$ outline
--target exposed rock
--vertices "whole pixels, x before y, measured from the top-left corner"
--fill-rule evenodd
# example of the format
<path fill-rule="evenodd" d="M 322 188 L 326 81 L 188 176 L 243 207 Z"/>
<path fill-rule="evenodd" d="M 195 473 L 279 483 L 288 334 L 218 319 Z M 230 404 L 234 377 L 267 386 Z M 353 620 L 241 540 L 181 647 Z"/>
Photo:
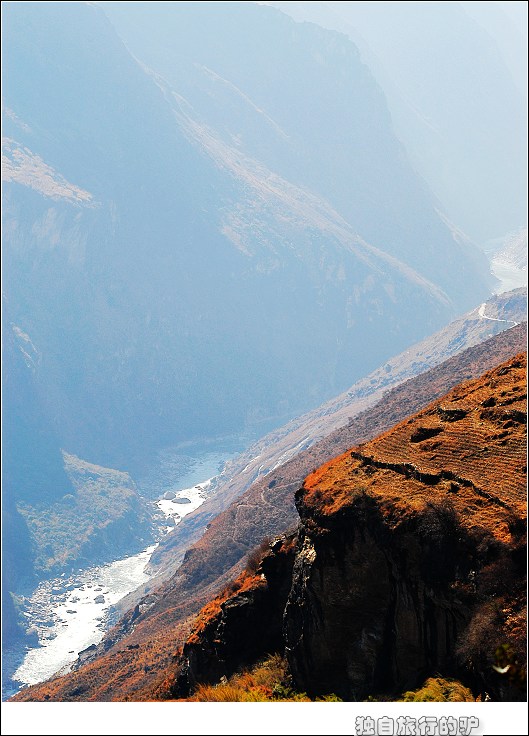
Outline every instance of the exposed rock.
<path fill-rule="evenodd" d="M 301 519 L 294 566 L 277 567 L 273 550 L 264 558 L 249 586 L 244 575 L 234 584 L 241 587 L 205 606 L 184 648 L 182 670 L 174 693 L 183 697 L 199 683 L 215 683 L 271 652 L 285 649 L 296 688 L 314 697 L 334 693 L 346 700 L 360 700 L 374 694 L 394 695 L 418 686 L 435 673 L 461 676 L 479 692 L 503 700 L 523 699 L 525 693 L 511 681 L 498 679 L 493 670 L 495 648 L 505 646 L 523 658 L 523 566 L 525 503 L 525 430 L 513 422 L 505 445 L 497 436 L 492 416 L 484 423 L 480 413 L 485 392 L 516 398 L 514 410 L 523 413 L 525 402 L 525 360 L 521 355 L 509 363 L 453 390 L 449 396 L 360 448 L 348 452 L 310 474 L 295 499 Z M 431 456 L 413 439 L 419 431 L 434 427 L 449 404 L 448 427 L 438 433 L 439 449 Z M 288 577 L 280 583 L 262 585 L 260 576 L 267 564 Z M 281 613 L 282 594 L 291 585 L 283 617 Z M 284 619 L 284 642 L 277 637 L 277 626 Z M 261 632 L 275 631 L 274 640 L 266 641 Z M 491 596 L 497 602 L 493 612 L 488 611 Z M 484 448 L 488 459 L 485 467 L 481 459 Z"/>
<path fill-rule="evenodd" d="M 372 693 L 397 692 L 416 686 L 427 675 L 437 672 L 452 673 L 461 663 L 456 652 L 482 624 L 482 606 L 492 591 L 504 613 L 495 617 L 495 630 L 487 633 L 488 640 L 467 647 L 474 685 L 502 699 L 519 699 L 522 693 L 494 680 L 492 669 L 494 651 L 504 640 L 515 647 L 523 658 L 523 642 L 516 627 L 525 598 L 517 581 L 524 571 L 519 561 L 525 524 L 525 427 L 512 423 L 508 436 L 498 437 L 492 413 L 485 422 L 480 407 L 486 392 L 516 397 L 517 412 L 525 412 L 525 358 L 520 356 L 509 363 L 453 390 L 449 397 L 369 443 L 330 462 L 310 475 L 296 498 L 302 522 L 291 591 L 285 614 L 287 655 L 297 687 L 314 695 L 332 691 L 349 700 L 361 699 Z M 433 454 L 423 453 L 416 440 L 417 433 L 437 422 L 437 417 L 452 424 L 437 435 L 439 442 Z M 488 592 L 480 584 L 479 580 L 487 580 Z"/>
<path fill-rule="evenodd" d="M 183 650 L 182 669 L 173 692 L 181 697 L 189 694 L 198 683 L 214 683 L 228 677 L 241 668 L 254 662 L 260 657 L 282 648 L 282 618 L 290 586 L 296 537 L 294 533 L 277 539 L 266 549 L 256 570 L 245 570 L 233 584 L 202 611 Z"/>
<path fill-rule="evenodd" d="M 425 559 L 421 540 L 416 534 L 417 522 L 412 523 L 407 531 L 400 529 L 392 535 L 376 502 L 367 496 L 358 498 L 338 520 L 333 519 L 331 535 L 327 529 L 310 530 L 311 520 L 302 529 L 292 588 L 285 614 L 287 655 L 297 687 L 316 696 L 333 692 L 347 700 L 360 700 L 372 693 L 401 691 L 415 686 L 433 671 L 441 671 L 452 662 L 456 639 L 468 622 L 469 612 L 462 600 L 449 595 L 448 585 L 435 586 L 434 581 L 425 579 L 425 566 L 435 566 L 435 554 L 448 554 L 455 540 L 448 538 Z"/>
<path fill-rule="evenodd" d="M 103 595 L 99 595 L 94 598 L 94 602 L 97 604 L 104 604 L 105 602 L 105 598 Z"/>
<path fill-rule="evenodd" d="M 429 439 L 437 435 L 444 430 L 440 427 L 432 427 L 428 428 L 424 427 L 418 427 L 415 431 L 410 438 L 410 442 L 421 442 L 424 440 Z"/>
<path fill-rule="evenodd" d="M 96 646 L 97 645 L 93 644 L 78 653 L 78 659 L 82 661 L 89 657 L 89 656 L 96 648 Z"/>

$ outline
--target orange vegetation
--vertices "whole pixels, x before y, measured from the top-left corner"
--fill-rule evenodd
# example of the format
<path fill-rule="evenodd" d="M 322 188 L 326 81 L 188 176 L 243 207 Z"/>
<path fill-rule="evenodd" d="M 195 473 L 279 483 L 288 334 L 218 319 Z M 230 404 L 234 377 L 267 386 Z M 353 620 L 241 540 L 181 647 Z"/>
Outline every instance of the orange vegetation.
<path fill-rule="evenodd" d="M 305 507 L 317 514 L 332 515 L 351 504 L 355 498 L 365 494 L 376 498 L 391 523 L 396 524 L 411 510 L 422 511 L 429 504 L 449 501 L 459 515 L 461 524 L 468 529 L 485 527 L 499 540 L 508 544 L 511 540 L 510 525 L 514 518 L 525 518 L 526 460 L 526 356 L 521 354 L 477 379 L 461 384 L 442 399 L 373 440 L 330 461 L 308 476 L 303 486 Z"/>
<path fill-rule="evenodd" d="M 198 643 L 201 635 L 209 624 L 216 620 L 222 610 L 222 604 L 231 597 L 257 588 L 266 586 L 266 582 L 262 575 L 248 572 L 244 570 L 234 583 L 226 587 L 219 595 L 205 605 L 199 613 L 196 619 L 190 635 L 187 640 L 188 644 Z"/>

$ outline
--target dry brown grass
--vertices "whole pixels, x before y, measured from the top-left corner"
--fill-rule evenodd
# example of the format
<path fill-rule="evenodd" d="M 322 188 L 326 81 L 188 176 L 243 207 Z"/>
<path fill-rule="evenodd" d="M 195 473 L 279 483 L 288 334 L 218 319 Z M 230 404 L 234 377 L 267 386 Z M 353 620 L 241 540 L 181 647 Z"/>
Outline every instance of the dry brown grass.
<path fill-rule="evenodd" d="M 260 586 L 267 585 L 260 575 L 244 570 L 234 582 L 226 587 L 219 595 L 205 605 L 196 617 L 194 625 L 186 643 L 191 644 L 200 642 L 200 638 L 205 629 L 219 616 L 222 610 L 222 604 L 231 597 L 256 588 Z"/>
<path fill-rule="evenodd" d="M 305 694 L 296 693 L 290 689 L 286 661 L 280 655 L 272 655 L 251 670 L 233 676 L 226 681 L 213 686 L 199 685 L 193 696 L 187 700 L 193 702 L 312 702 Z"/>
<path fill-rule="evenodd" d="M 359 447 L 353 455 L 349 451 L 322 466 L 308 476 L 304 484 L 304 502 L 308 509 L 322 515 L 332 515 L 354 502 L 359 495 L 368 494 L 377 500 L 381 509 L 395 520 L 408 517 L 410 512 L 424 513 L 428 504 L 440 505 L 450 499 L 463 527 L 469 531 L 476 528 L 487 529 L 498 541 L 510 545 L 513 540 L 511 529 L 513 518 L 525 519 L 526 457 L 526 356 L 521 354 L 475 380 L 461 384 L 442 399 L 373 440 Z M 403 470 L 403 466 L 430 477 L 439 476 L 439 481 L 426 483 Z M 434 440 L 416 441 L 420 430 L 437 431 Z M 463 479 L 462 484 L 446 478 L 446 474 Z"/>
<path fill-rule="evenodd" d="M 459 682 L 459 681 L 439 677 L 435 678 L 429 678 L 422 687 L 414 691 L 407 691 L 398 702 L 476 702 L 476 699 L 470 690 Z"/>

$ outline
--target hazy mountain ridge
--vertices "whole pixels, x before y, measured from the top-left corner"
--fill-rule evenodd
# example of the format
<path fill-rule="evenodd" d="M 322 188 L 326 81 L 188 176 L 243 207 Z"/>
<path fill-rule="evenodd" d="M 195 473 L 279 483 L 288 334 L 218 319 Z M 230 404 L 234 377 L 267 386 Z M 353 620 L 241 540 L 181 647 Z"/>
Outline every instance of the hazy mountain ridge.
<path fill-rule="evenodd" d="M 480 243 L 525 224 L 527 132 L 526 100 L 527 38 L 523 36 L 523 24 L 512 26 L 500 3 L 471 3 L 467 12 L 459 2 L 345 2 L 270 2 L 299 20 L 307 20 L 345 33 L 358 44 L 363 59 L 369 66 L 386 95 L 396 131 L 406 148 L 415 168 L 425 179 L 454 221 Z"/>
<path fill-rule="evenodd" d="M 181 3 L 170 9 L 162 3 L 135 3 L 133 10 L 125 9 L 118 3 L 101 3 L 132 52 L 157 73 L 186 101 L 186 109 L 199 125 L 209 124 L 226 145 L 261 162 L 275 174 L 319 196 L 336 210 L 364 240 L 403 261 L 453 296 L 463 281 L 455 269 L 448 280 L 434 264 L 457 259 L 464 268 L 479 268 L 480 256 L 471 245 L 454 243 L 449 228 L 435 215 L 436 200 L 410 166 L 405 153 L 395 135 L 384 95 L 352 42 L 343 35 L 308 23 L 299 24 L 270 7 L 259 7 L 251 3 Z M 268 32 L 273 40 L 268 45 L 262 34 Z M 384 218 L 374 214 L 384 210 Z"/>
<path fill-rule="evenodd" d="M 154 538 L 153 509 L 142 499 L 128 474 L 93 465 L 61 451 L 59 436 L 50 422 L 43 392 L 41 370 L 44 357 L 28 335 L 14 324 L 4 324 L 3 378 L 4 392 L 4 410 L 9 418 L 9 431 L 5 433 L 2 458 L 4 490 L 2 528 L 3 550 L 3 644 L 6 652 L 26 637 L 26 623 L 14 606 L 12 596 L 28 595 L 41 580 L 100 562 L 107 562 L 137 551 Z M 6 323 L 10 311 L 6 307 L 4 314 Z"/>
<path fill-rule="evenodd" d="M 407 288 L 419 288 L 431 293 L 442 303 L 448 304 L 449 298 L 440 288 L 402 261 L 365 242 L 339 214 L 325 201 L 281 178 L 260 163 L 222 142 L 208 126 L 196 122 L 185 113 L 186 108 L 175 93 L 165 90 L 167 97 L 173 97 L 177 119 L 185 132 L 208 153 L 218 166 L 227 170 L 244 187 L 241 199 L 222 218 L 220 230 L 246 256 L 259 258 L 259 269 L 267 271 L 277 270 L 282 266 L 278 251 L 284 248 L 291 249 L 297 258 L 307 257 L 307 242 L 299 242 L 299 230 L 308 230 L 308 237 L 312 240 L 320 235 L 328 239 L 329 245 L 322 241 L 313 269 L 324 269 L 328 280 L 352 281 L 352 274 L 347 274 L 344 268 L 332 263 L 332 256 L 324 251 L 333 245 L 353 254 L 362 265 L 374 270 L 379 278 L 391 279 L 390 272 L 396 270 L 407 282 Z M 356 306 L 364 294 L 354 287 Z M 392 285 L 386 283 L 384 288 L 391 296 Z M 363 286 L 369 291 L 373 285 Z M 352 321 L 353 315 L 348 313 L 348 319 Z M 265 255 L 268 249 L 270 256 Z"/>
<path fill-rule="evenodd" d="M 314 404 L 346 380 L 340 372 L 366 319 L 366 305 L 348 304 L 344 278 L 354 275 L 360 291 L 373 291 L 372 302 L 387 314 L 396 312 L 391 289 L 414 289 L 424 314 L 431 312 L 429 331 L 452 310 L 426 285 L 385 256 L 370 253 L 375 263 L 362 264 L 324 230 L 313 234 L 303 221 L 314 200 L 298 215 L 288 214 L 294 200 L 274 202 L 262 217 L 262 227 L 244 247 L 255 254 L 261 266 L 230 246 L 221 231 L 226 228 L 226 207 L 233 212 L 247 187 L 247 167 L 241 166 L 237 178 L 223 172 L 179 131 L 174 115 L 158 86 L 129 54 L 100 10 L 87 5 L 26 4 L 8 8 L 11 73 L 5 96 L 13 113 L 6 118 L 6 134 L 34 153 L 65 180 L 91 195 L 101 206 L 78 210 L 66 202 L 48 203 L 32 191 L 7 185 L 6 230 L 13 242 L 4 263 L 12 275 L 8 296 L 16 321 L 41 347 L 53 418 L 67 450 L 107 466 L 129 465 L 131 448 L 178 439 L 179 417 L 186 416 L 186 438 L 203 432 L 203 417 L 219 420 L 212 433 L 231 431 L 259 418 L 294 414 L 309 400 Z M 306 350 L 308 324 L 329 332 L 328 343 L 315 357 L 320 367 L 302 376 L 292 357 Z M 399 298 L 409 326 L 400 329 L 419 335 L 411 299 Z M 396 350 L 403 337 L 395 333 L 394 339 L 370 357 L 371 367 Z M 390 294 L 370 283 L 383 258 Z M 294 253 L 284 247 L 284 218 L 293 219 Z M 321 281 L 320 248 L 326 252 L 328 279 Z M 374 314 L 370 330 L 381 331 L 386 317 Z M 272 377 L 280 372 L 284 381 L 279 393 Z M 94 47 L 87 43 L 83 25 L 98 42 Z M 107 104 L 105 88 L 116 89 L 111 104 Z M 31 81 L 19 71 L 28 67 L 34 69 Z M 83 375 L 83 392 L 74 388 L 79 375 Z M 272 249 L 274 286 L 267 257 Z M 232 386 L 232 375 L 239 375 L 239 387 Z M 350 246 L 355 239 L 350 230 L 346 237 Z M 259 187 L 268 173 L 259 172 Z M 78 110 L 70 104 L 81 96 Z M 72 348 L 64 355 L 65 339 Z M 235 348 L 226 353 L 226 341 Z M 152 360 L 159 350 L 164 358 Z M 216 365 L 214 381 L 210 366 Z"/>
<path fill-rule="evenodd" d="M 427 203 L 420 216 L 431 235 L 439 232 L 452 253 L 452 276 L 442 284 L 418 278 L 410 258 L 395 260 L 396 240 L 368 246 L 357 222 L 347 223 L 319 194 L 307 193 L 308 175 L 298 171 L 304 186 L 292 183 L 247 152 L 237 158 L 232 140 L 219 147 L 217 131 L 204 150 L 204 134 L 215 120 L 204 119 L 179 98 L 187 119 L 185 127 L 152 75 L 133 58 L 99 8 L 77 3 L 7 5 L 9 73 L 6 86 L 5 134 L 35 154 L 64 181 L 92 196 L 96 208 L 50 199 L 11 181 L 6 184 L 6 234 L 10 242 L 3 264 L 11 275 L 7 294 L 14 321 L 41 347 L 44 400 L 66 451 L 108 467 L 132 467 L 157 446 L 205 434 L 218 435 L 267 422 L 276 424 L 331 396 L 408 344 L 435 330 L 459 309 L 439 292 L 452 280 L 451 296 L 466 303 L 487 291 L 481 265 L 474 267 Z M 363 120 L 357 133 L 377 129 L 392 151 L 386 178 L 396 190 L 424 190 L 401 160 L 380 90 L 358 60 L 354 46 L 342 37 L 295 24 L 279 12 L 236 4 L 225 11 L 250 23 L 265 10 L 265 33 L 295 34 L 296 46 L 280 52 L 323 69 L 333 84 L 354 84 L 350 74 L 343 83 L 335 67 L 337 50 L 345 49 L 361 82 L 353 90 L 364 117 L 380 116 L 379 126 Z M 283 94 L 273 111 L 256 99 L 243 106 L 264 111 L 277 139 L 291 141 L 292 126 L 305 119 L 306 109 L 297 110 Z M 191 23 L 189 39 L 180 28 L 172 47 L 198 39 L 204 50 L 211 27 L 197 25 L 196 10 L 178 5 L 178 17 Z M 246 94 L 256 91 L 268 62 L 251 50 Z M 186 92 L 193 87 L 193 65 L 185 48 L 181 82 Z M 435 255 L 436 247 L 424 238 L 414 247 L 410 233 L 407 250 Z M 291 149 L 298 163 L 305 157 L 302 126 Z M 312 104 L 295 71 L 292 81 L 301 102 Z M 364 162 L 356 194 L 364 197 L 361 177 L 370 178 L 369 165 Z M 228 123 L 249 130 L 244 117 L 231 116 Z M 310 336 L 317 330 L 324 343 L 314 352 Z M 279 82 L 271 78 L 267 99 L 274 98 Z M 414 222 L 417 204 L 399 218 Z M 223 155 L 223 168 L 211 154 L 213 144 Z M 310 175 L 317 179 L 323 163 L 318 159 Z M 387 210 L 388 232 L 396 215 Z M 465 278 L 465 289 L 455 289 L 458 278 Z M 194 141 L 189 140 L 190 118 L 194 126 Z M 360 137 L 352 148 L 362 150 Z M 386 220 L 381 209 L 375 219 Z"/>
<path fill-rule="evenodd" d="M 65 471 L 71 483 L 71 491 L 51 504 L 22 502 L 16 507 L 26 522 L 35 551 L 33 563 L 36 574 L 39 578 L 56 575 L 65 570 L 102 563 L 135 552 L 154 538 L 153 509 L 139 496 L 137 488 L 128 474 L 111 469 L 99 467 L 63 452 Z"/>

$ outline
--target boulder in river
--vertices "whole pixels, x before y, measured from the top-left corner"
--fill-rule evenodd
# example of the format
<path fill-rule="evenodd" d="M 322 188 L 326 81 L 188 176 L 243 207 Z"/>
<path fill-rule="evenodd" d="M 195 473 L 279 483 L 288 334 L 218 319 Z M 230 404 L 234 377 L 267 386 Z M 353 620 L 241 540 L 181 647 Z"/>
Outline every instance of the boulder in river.
<path fill-rule="evenodd" d="M 94 652 L 97 648 L 95 644 L 91 645 L 85 649 L 79 652 L 78 653 L 79 660 L 82 662 L 83 661 L 93 652 Z"/>

